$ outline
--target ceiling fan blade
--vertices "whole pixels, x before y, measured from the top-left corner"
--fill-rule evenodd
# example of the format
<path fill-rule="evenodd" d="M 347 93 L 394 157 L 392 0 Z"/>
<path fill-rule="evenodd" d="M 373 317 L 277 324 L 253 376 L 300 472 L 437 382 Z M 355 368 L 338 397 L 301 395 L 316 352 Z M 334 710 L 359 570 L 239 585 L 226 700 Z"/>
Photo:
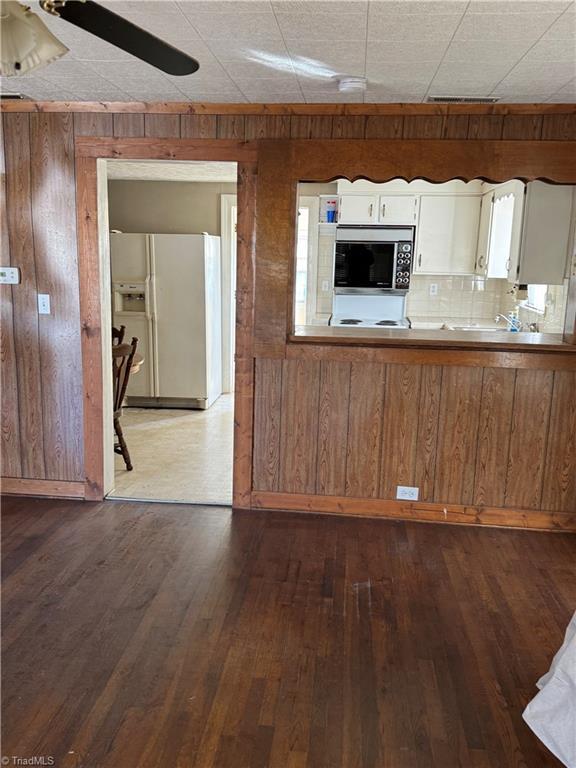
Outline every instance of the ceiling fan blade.
<path fill-rule="evenodd" d="M 106 8 L 91 0 L 69 0 L 56 7 L 57 14 L 63 19 L 106 41 L 161 70 L 172 75 L 188 75 L 198 70 L 199 64 L 195 59 Z M 50 11 L 41 0 L 41 8 Z"/>

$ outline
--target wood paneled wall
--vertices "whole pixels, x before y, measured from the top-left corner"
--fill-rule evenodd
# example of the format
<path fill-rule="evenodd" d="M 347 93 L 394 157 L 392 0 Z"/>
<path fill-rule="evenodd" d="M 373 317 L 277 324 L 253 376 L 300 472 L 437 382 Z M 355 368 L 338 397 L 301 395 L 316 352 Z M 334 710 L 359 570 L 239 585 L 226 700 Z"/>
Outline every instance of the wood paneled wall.
<path fill-rule="evenodd" d="M 441 504 L 555 512 L 576 512 L 576 371 L 495 368 L 292 359 L 257 359 L 255 375 L 255 435 L 253 481 L 254 491 L 374 499 L 395 499 L 398 485 L 420 487 L 419 501 Z"/>
<path fill-rule="evenodd" d="M 471 108 L 424 105 L 211 105 L 9 104 L 2 105 L 2 178 L 0 186 L 0 213 L 5 224 L 2 229 L 2 263 L 17 265 L 22 269 L 22 284 L 2 289 L 2 407 L 1 439 L 3 476 L 36 480 L 35 490 L 52 481 L 53 493 L 79 495 L 85 476 L 82 439 L 82 369 L 75 206 L 75 142 L 77 137 L 233 139 L 440 139 L 569 141 L 576 139 L 576 111 L 572 105 L 517 105 Z M 366 498 L 389 497 L 397 478 L 411 477 L 427 498 L 468 499 L 532 505 L 539 499 L 551 509 L 563 510 L 573 497 L 573 446 L 566 434 L 551 442 L 553 426 L 565 417 L 564 405 L 575 385 L 569 373 L 541 373 L 542 381 L 527 380 L 518 372 L 392 365 L 376 363 L 260 359 L 256 365 L 255 486 L 335 496 L 359 494 Z M 535 468 L 527 487 L 516 481 L 513 467 L 523 449 L 514 435 L 529 435 L 531 445 L 545 452 L 545 457 L 531 457 Z M 543 389 L 546 403 L 533 410 L 539 425 L 525 424 L 509 398 L 511 390 L 530 398 Z M 277 321 L 284 339 L 287 296 L 281 295 L 281 309 L 272 293 L 268 329 Z M 507 452 L 506 472 L 493 453 L 502 420 L 510 419 L 510 431 L 499 446 Z M 50 293 L 53 314 L 41 317 L 37 311 L 37 292 Z M 464 471 L 442 467 L 440 459 L 455 452 Z M 442 395 L 446 386 L 455 393 L 456 417 Z M 547 481 L 557 466 L 562 481 L 554 490 Z M 247 382 L 252 380 L 253 357 L 242 362 Z M 256 243 L 256 277 L 266 258 Z M 390 398 L 399 392 L 399 406 L 391 420 Z M 471 448 L 469 434 L 476 427 L 483 436 Z M 400 435 L 399 449 L 392 454 L 383 449 Z M 417 413 L 411 405 L 413 397 L 419 400 Z M 481 479 L 496 475 L 495 485 Z M 304 401 L 295 396 L 304 386 Z M 350 404 L 346 412 L 334 405 Z"/>

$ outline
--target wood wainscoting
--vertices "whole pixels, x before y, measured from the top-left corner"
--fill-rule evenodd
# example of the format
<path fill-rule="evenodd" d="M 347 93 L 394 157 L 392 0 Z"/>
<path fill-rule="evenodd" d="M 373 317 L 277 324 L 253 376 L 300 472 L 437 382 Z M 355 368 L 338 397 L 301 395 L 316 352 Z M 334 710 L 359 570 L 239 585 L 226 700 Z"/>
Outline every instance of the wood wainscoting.
<path fill-rule="evenodd" d="M 574 348 L 555 352 L 399 348 L 337 347 L 321 341 L 300 345 L 291 338 L 296 183 L 365 175 L 375 180 L 403 176 L 547 179 L 576 184 L 576 104 L 461 105 L 298 105 L 114 104 L 7 102 L 0 106 L 4 171 L 0 180 L 0 213 L 8 223 L 2 237 L 2 264 L 21 266 L 22 284 L 2 287 L 2 421 L 0 436 L 3 469 L 14 492 L 39 493 L 51 486 L 98 499 L 102 494 L 102 394 L 100 364 L 100 304 L 97 253 L 95 166 L 98 157 L 177 159 L 235 159 L 239 161 L 238 278 L 234 502 L 237 507 L 278 504 L 279 494 L 287 494 L 284 507 L 353 510 L 353 500 L 394 511 L 407 509 L 391 499 L 399 479 L 413 475 L 421 489 L 420 514 L 436 505 L 468 510 L 486 522 L 491 507 L 536 526 L 537 504 L 565 526 L 574 507 L 574 445 L 567 426 L 574 430 Z M 576 342 L 576 273 L 569 294 L 565 341 Z M 51 293 L 53 315 L 38 316 L 36 293 Z M 503 429 L 500 417 L 481 422 L 493 399 L 510 430 Z M 403 401 L 396 412 L 390 405 L 390 393 L 400 391 Z M 410 407 L 415 398 L 426 403 L 429 413 Z M 384 447 L 398 437 L 400 444 L 393 456 Z M 558 470 L 557 487 L 549 481 Z M 484 437 L 471 438 L 482 427 Z"/>
<path fill-rule="evenodd" d="M 253 506 L 294 509 L 322 512 L 376 515 L 417 519 L 576 530 L 576 371 L 457 365 L 434 365 L 355 361 L 263 358 L 255 360 Z M 419 503 L 396 502 L 396 490 L 399 485 L 419 488 Z"/>

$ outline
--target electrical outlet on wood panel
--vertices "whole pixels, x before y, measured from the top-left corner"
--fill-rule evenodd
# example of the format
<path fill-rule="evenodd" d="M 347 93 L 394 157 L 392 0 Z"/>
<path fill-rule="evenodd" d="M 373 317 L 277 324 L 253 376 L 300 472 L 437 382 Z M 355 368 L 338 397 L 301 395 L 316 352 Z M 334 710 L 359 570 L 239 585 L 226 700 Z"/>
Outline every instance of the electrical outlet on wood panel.
<path fill-rule="evenodd" d="M 419 488 L 417 487 L 397 486 L 397 491 L 396 498 L 403 500 L 417 501 L 419 494 Z"/>

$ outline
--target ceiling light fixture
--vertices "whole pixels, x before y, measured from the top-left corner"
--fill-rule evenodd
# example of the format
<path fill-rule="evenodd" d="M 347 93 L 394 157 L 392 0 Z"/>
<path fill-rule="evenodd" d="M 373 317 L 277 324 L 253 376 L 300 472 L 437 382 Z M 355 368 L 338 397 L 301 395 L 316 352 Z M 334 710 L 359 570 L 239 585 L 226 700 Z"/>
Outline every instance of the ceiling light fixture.
<path fill-rule="evenodd" d="M 353 93 L 364 92 L 366 89 L 366 79 L 363 77 L 353 76 L 337 77 L 338 91 L 342 93 Z"/>
<path fill-rule="evenodd" d="M 38 67 L 50 63 L 64 55 L 68 50 L 49 30 L 36 14 L 32 13 L 29 8 L 13 0 L 7 0 L 1 3 L 0 14 L 1 53 L 0 64 L 0 72 L 2 76 L 11 76 L 24 74 L 32 71 Z"/>

